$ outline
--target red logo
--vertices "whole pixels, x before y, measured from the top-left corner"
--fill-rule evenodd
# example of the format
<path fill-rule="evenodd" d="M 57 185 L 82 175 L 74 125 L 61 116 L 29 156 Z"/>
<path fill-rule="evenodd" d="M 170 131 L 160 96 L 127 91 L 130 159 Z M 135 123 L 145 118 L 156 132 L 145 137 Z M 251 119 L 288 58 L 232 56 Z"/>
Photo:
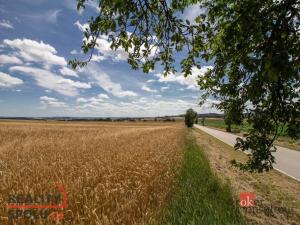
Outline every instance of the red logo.
<path fill-rule="evenodd" d="M 253 207 L 254 205 L 254 193 L 252 192 L 244 192 L 240 194 L 240 206 L 243 207 Z"/>
<path fill-rule="evenodd" d="M 56 186 L 61 194 L 55 195 L 48 194 L 42 195 L 37 195 L 40 197 L 28 195 L 10 195 L 8 200 L 9 204 L 7 206 L 10 219 L 17 219 L 20 217 L 40 217 L 44 218 L 49 217 L 54 220 L 63 220 L 64 216 L 63 212 L 59 211 L 54 211 L 49 215 L 50 212 L 49 209 L 60 210 L 66 209 L 67 205 L 67 194 L 65 190 L 63 185 L 57 183 Z M 62 203 L 57 201 L 57 204 L 52 204 L 51 200 L 60 200 L 62 195 Z M 40 210 L 39 213 L 34 213 L 34 210 Z M 40 201 L 37 205 L 36 203 Z"/>

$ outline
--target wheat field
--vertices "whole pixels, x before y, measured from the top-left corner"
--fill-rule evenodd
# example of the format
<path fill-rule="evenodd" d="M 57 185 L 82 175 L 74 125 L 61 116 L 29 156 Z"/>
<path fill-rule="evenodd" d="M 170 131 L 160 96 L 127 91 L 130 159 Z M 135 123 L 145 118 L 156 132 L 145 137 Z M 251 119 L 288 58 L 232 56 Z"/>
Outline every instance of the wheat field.
<path fill-rule="evenodd" d="M 72 224 L 76 225 L 87 224 L 115 224 L 151 224 L 155 222 L 170 193 L 170 187 L 174 178 L 175 169 L 180 163 L 184 141 L 185 127 L 180 123 L 108 123 L 86 122 L 41 122 L 19 121 L 0 121 L 0 224 Z M 60 220 L 54 220 L 47 218 L 22 217 L 11 220 L 8 215 L 8 196 L 19 194 L 39 194 L 55 192 L 55 183 L 63 184 L 67 194 L 67 207 L 58 211 L 64 213 L 64 218 Z"/>

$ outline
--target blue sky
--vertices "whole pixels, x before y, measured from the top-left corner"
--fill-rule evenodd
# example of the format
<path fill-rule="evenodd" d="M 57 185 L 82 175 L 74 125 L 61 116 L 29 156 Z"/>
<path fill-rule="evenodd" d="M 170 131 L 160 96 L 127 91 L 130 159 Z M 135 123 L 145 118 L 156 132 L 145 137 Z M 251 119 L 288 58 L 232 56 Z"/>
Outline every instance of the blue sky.
<path fill-rule="evenodd" d="M 81 12 L 76 11 L 76 0 L 47 1 L 43 0 L 15 0 L 13 1 L 1 1 L 0 7 L 0 116 L 90 116 L 94 117 L 121 116 L 153 116 L 174 115 L 183 113 L 189 108 L 193 108 L 199 112 L 216 112 L 210 107 L 214 100 L 210 100 L 202 106 L 198 106 L 200 93 L 196 83 L 197 75 L 203 75 L 212 65 L 204 63 L 201 69 L 194 68 L 192 76 L 185 78 L 178 72 L 167 77 L 163 77 L 159 68 L 146 75 L 141 71 L 133 71 L 127 63 L 126 58 L 127 54 L 121 49 L 114 52 L 109 48 L 110 44 L 106 36 L 101 36 L 98 41 L 98 46 L 92 62 L 86 67 L 79 71 L 72 71 L 66 63 L 71 59 L 84 57 L 80 48 L 83 38 L 82 31 L 89 17 L 97 14 L 97 5 L 91 0 L 85 11 Z M 182 16 L 190 19 L 198 14 L 198 8 L 195 6 L 188 9 Z"/>

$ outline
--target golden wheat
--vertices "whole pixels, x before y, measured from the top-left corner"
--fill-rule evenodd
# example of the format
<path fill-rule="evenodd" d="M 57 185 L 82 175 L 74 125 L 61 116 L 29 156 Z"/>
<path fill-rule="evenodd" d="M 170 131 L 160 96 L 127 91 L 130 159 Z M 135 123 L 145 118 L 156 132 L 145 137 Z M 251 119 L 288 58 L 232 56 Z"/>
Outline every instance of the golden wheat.
<path fill-rule="evenodd" d="M 119 123 L 73 122 L 11 122 L 0 122 L 0 208 L 1 224 L 72 224 L 76 225 L 87 224 L 148 224 L 154 221 L 163 205 L 170 190 L 170 186 L 174 175 L 174 167 L 180 160 L 183 141 L 184 125 L 176 123 L 172 124 L 158 123 Z M 63 185 L 67 192 L 67 208 L 62 210 L 65 219 L 56 221 L 49 219 L 27 219 L 9 220 L 7 211 L 8 198 L 9 194 L 38 194 L 53 191 L 55 182 Z"/>

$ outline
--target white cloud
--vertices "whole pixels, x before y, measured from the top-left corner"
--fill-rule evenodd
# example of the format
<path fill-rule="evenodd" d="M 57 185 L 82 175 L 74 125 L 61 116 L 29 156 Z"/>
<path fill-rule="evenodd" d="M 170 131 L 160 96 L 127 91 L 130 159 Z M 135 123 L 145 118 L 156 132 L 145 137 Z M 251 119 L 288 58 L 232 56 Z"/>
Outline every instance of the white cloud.
<path fill-rule="evenodd" d="M 186 89 L 196 91 L 200 90 L 199 89 L 197 86 L 193 85 L 189 85 L 189 87 L 188 85 Z"/>
<path fill-rule="evenodd" d="M 0 55 L 0 64 L 21 64 L 23 63 L 20 59 L 15 56 L 5 55 Z"/>
<path fill-rule="evenodd" d="M 105 94 L 102 93 L 98 95 L 98 98 L 107 99 L 109 99 L 109 96 Z"/>
<path fill-rule="evenodd" d="M 90 63 L 84 70 L 87 74 L 88 75 L 92 77 L 98 85 L 108 93 L 109 93 L 117 97 L 133 97 L 138 95 L 135 92 L 131 91 L 123 90 L 122 86 L 118 83 L 113 82 L 109 76 L 108 74 L 101 70 L 99 66 L 98 66 L 94 63 Z"/>
<path fill-rule="evenodd" d="M 41 98 L 40 96 L 40 102 L 42 105 L 41 109 L 47 109 L 49 107 L 59 108 L 63 108 L 67 107 L 66 103 L 59 101 L 58 100 L 58 99 L 46 96 L 42 96 Z"/>
<path fill-rule="evenodd" d="M 209 69 L 213 69 L 213 67 L 211 66 L 205 66 L 200 69 L 196 68 L 198 67 L 193 67 L 192 70 L 192 74 L 186 77 L 185 78 L 183 74 L 175 73 L 177 74 L 170 74 L 166 76 L 165 76 L 162 74 L 156 74 L 154 75 L 160 79 L 158 81 L 162 83 L 167 83 L 171 82 L 178 83 L 181 85 L 186 86 L 187 89 L 194 90 L 199 90 L 197 82 L 198 77 L 204 76 L 205 73 L 208 72 Z"/>
<path fill-rule="evenodd" d="M 152 79 L 150 79 L 146 81 L 148 82 L 146 83 L 152 83 L 156 81 Z"/>
<path fill-rule="evenodd" d="M 57 21 L 58 16 L 61 10 L 49 10 L 44 17 L 47 21 L 47 22 L 55 24 Z"/>
<path fill-rule="evenodd" d="M 196 22 L 194 21 L 196 17 L 197 17 L 202 14 L 205 13 L 205 9 L 204 8 L 200 8 L 200 4 L 198 3 L 199 4 L 195 4 L 188 7 L 184 10 L 183 16 L 182 16 L 184 20 L 189 20 L 192 25 L 196 24 Z"/>
<path fill-rule="evenodd" d="M 5 45 L 18 50 L 15 54 L 23 59 L 28 62 L 34 62 L 41 63 L 46 66 L 53 65 L 55 65 L 66 66 L 67 64 L 66 60 L 62 57 L 56 55 L 57 53 L 56 49 L 50 45 L 46 44 L 42 41 L 38 42 L 33 40 L 27 39 L 18 39 L 10 40 L 6 39 L 3 41 L 4 45 Z"/>
<path fill-rule="evenodd" d="M 114 61 L 126 61 L 128 58 L 128 53 L 122 48 L 121 47 L 115 50 L 112 50 L 110 46 L 111 46 L 112 42 L 109 39 L 108 35 L 100 35 L 96 41 L 97 46 L 96 44 L 95 48 L 99 55 L 95 56 L 94 61 L 98 61 L 110 58 Z M 79 30 L 83 32 L 87 30 L 89 30 L 89 26 L 87 23 L 83 24 L 82 24 L 78 21 L 77 21 L 73 24 L 78 27 Z M 156 49 L 157 48 L 152 47 L 149 56 L 150 58 L 154 56 Z M 142 54 L 145 48 L 142 44 L 140 51 L 140 54 Z M 133 48 L 132 48 L 128 50 L 130 51 L 128 52 L 133 52 Z M 131 35 L 130 31 L 129 33 L 128 31 L 128 35 Z M 86 38 L 82 39 L 86 41 Z M 87 40 L 90 41 L 91 39 Z"/>
<path fill-rule="evenodd" d="M 82 24 L 77 20 L 74 24 L 76 27 L 77 25 L 77 27 L 80 31 L 85 32 L 87 28 L 88 30 L 89 28 L 89 24 L 88 23 Z"/>
<path fill-rule="evenodd" d="M 86 5 L 93 9 L 94 11 L 99 12 L 99 8 L 100 10 L 99 6 L 99 2 L 97 1 L 86 1 Z"/>
<path fill-rule="evenodd" d="M 37 11 L 28 13 L 24 12 L 21 16 L 23 20 L 26 20 L 30 22 L 32 26 L 47 26 L 47 24 L 56 24 L 58 20 L 59 14 L 60 16 L 61 9 L 57 9 L 43 10 L 44 9 Z M 35 1 L 34 1 L 35 3 L 37 2 Z"/>
<path fill-rule="evenodd" d="M 80 97 L 82 98 L 78 98 L 75 100 L 79 103 L 86 103 L 88 100 L 84 98 Z"/>
<path fill-rule="evenodd" d="M 97 40 L 97 46 L 95 46 L 95 48 L 98 52 L 99 53 L 98 55 L 94 54 L 92 58 L 92 61 L 101 61 L 107 58 L 107 57 L 111 57 L 115 60 L 117 61 L 126 60 L 128 55 L 124 50 L 120 49 L 116 51 L 114 51 L 109 47 L 111 46 L 111 42 L 108 41 L 108 36 L 106 35 L 100 35 Z M 84 32 L 87 30 L 89 30 L 89 25 L 88 23 L 82 24 L 78 21 L 77 20 L 74 24 L 80 31 Z M 86 40 L 85 37 L 84 40 Z"/>
<path fill-rule="evenodd" d="M 218 104 L 221 102 L 219 100 L 209 99 L 207 99 L 203 105 L 203 107 L 207 108 L 211 108 L 214 104 Z"/>
<path fill-rule="evenodd" d="M 145 85 L 144 85 L 140 88 L 143 90 L 147 92 L 155 93 L 159 92 L 157 90 L 153 89 L 152 89 L 149 87 Z"/>
<path fill-rule="evenodd" d="M 21 79 L 17 78 L 5 73 L 1 72 L 0 73 L 0 87 L 12 87 L 23 84 L 23 81 Z"/>
<path fill-rule="evenodd" d="M 110 48 L 111 44 L 112 43 L 108 40 L 108 36 L 104 35 L 101 35 L 97 40 L 97 45 L 95 48 L 99 53 L 103 55 L 104 58 L 108 58 L 109 57 L 113 59 L 115 61 L 123 61 L 127 60 L 128 56 L 128 54 L 124 49 L 120 48 L 119 48 L 116 50 L 115 51 Z"/>
<path fill-rule="evenodd" d="M 15 71 L 22 72 L 26 74 L 31 75 L 36 81 L 38 85 L 49 90 L 53 90 L 61 94 L 68 96 L 77 96 L 79 93 L 79 89 L 86 89 L 91 88 L 90 84 L 77 81 L 72 81 L 74 80 L 64 78 L 51 72 L 47 70 L 37 68 L 21 66 L 14 66 L 9 68 L 10 71 Z"/>
<path fill-rule="evenodd" d="M 78 50 L 72 49 L 74 50 L 70 51 L 70 54 L 74 55 L 79 53 L 76 51 Z"/>
<path fill-rule="evenodd" d="M 99 62 L 105 60 L 105 57 L 101 55 L 96 55 L 94 53 L 91 59 L 91 61 Z"/>
<path fill-rule="evenodd" d="M 114 117 L 125 116 L 132 116 L 136 117 L 141 116 L 155 116 L 174 115 L 183 114 L 187 109 L 192 108 L 199 113 L 218 112 L 217 110 L 211 108 L 211 103 L 215 100 L 209 100 L 209 103 L 201 107 L 199 106 L 197 101 L 187 101 L 180 99 L 159 99 L 141 97 L 130 102 L 124 102 L 108 101 L 110 102 L 102 101 L 93 101 L 89 100 L 81 104 L 76 107 L 76 112 L 84 114 L 99 116 L 109 116 Z"/>
<path fill-rule="evenodd" d="M 85 98 L 77 98 L 77 100 L 76 101 L 81 104 L 84 103 L 86 104 L 80 106 L 80 108 L 96 108 L 103 103 L 108 99 L 110 98 L 105 94 L 102 93 L 96 96 L 97 97 Z"/>
<path fill-rule="evenodd" d="M 161 87 L 161 91 L 165 92 L 163 91 L 170 89 L 170 87 L 166 86 L 165 87 Z"/>
<path fill-rule="evenodd" d="M 74 70 L 68 68 L 68 67 L 64 67 L 59 70 L 62 75 L 69 76 L 78 77 L 78 76 Z"/>
<path fill-rule="evenodd" d="M 15 29 L 14 28 L 10 21 L 6 20 L 1 20 L 0 23 L 0 27 L 11 29 Z"/>

